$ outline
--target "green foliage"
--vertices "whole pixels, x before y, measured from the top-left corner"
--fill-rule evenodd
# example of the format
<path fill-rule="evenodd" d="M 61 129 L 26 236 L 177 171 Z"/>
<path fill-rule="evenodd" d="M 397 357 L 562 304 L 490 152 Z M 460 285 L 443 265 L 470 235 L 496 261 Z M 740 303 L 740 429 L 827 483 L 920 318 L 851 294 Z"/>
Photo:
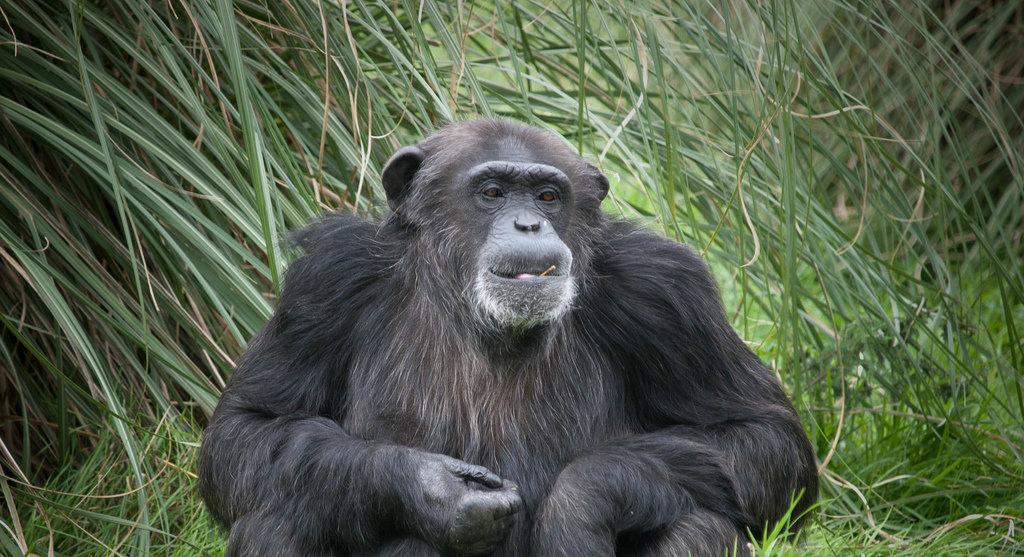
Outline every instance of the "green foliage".
<path fill-rule="evenodd" d="M 823 471 L 823 500 L 796 550 L 782 530 L 757 534 L 760 553 L 1022 552 L 1020 525 L 1024 508 L 1024 344 L 1018 327 L 1024 318 L 1024 44 L 1020 3 L 980 0 L 592 2 L 329 2 L 16 0 L 0 4 L 0 458 L 3 470 L 0 545 L 11 554 L 55 552 L 74 555 L 222 552 L 222 541 L 193 492 L 191 471 L 200 429 L 244 344 L 269 316 L 288 255 L 279 236 L 327 209 L 378 215 L 383 209 L 378 169 L 394 149 L 453 119 L 499 114 L 557 130 L 602 167 L 613 183 L 607 210 L 641 220 L 705 253 L 720 276 L 727 308 L 742 336 L 779 370 L 816 444 Z"/>

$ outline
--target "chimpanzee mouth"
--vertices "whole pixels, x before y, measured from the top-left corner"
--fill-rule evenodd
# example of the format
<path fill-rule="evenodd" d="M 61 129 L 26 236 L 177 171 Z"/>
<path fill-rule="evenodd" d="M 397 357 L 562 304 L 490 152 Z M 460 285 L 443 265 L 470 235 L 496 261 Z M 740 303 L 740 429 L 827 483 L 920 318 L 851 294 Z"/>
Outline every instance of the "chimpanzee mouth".
<path fill-rule="evenodd" d="M 564 273 L 559 269 L 557 265 L 551 265 L 543 269 L 535 268 L 511 270 L 503 269 L 489 269 L 490 273 L 502 279 L 519 281 L 530 280 L 540 280 L 558 278 L 564 276 Z"/>
<path fill-rule="evenodd" d="M 473 287 L 473 301 L 488 321 L 504 325 L 515 325 L 519 326 L 547 322 L 558 318 L 569 310 L 576 293 L 576 284 L 571 271 L 573 263 L 572 253 L 564 248 L 557 253 L 552 254 L 535 252 L 504 254 L 482 263 Z"/>

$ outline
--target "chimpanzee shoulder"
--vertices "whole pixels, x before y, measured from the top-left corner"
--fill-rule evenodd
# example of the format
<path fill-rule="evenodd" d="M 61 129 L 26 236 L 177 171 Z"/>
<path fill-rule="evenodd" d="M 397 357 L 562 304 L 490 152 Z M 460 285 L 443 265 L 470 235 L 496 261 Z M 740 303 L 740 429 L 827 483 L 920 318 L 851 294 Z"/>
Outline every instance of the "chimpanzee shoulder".
<path fill-rule="evenodd" d="M 345 378 L 346 362 L 355 348 L 354 332 L 364 314 L 375 309 L 383 291 L 382 269 L 386 265 L 377 225 L 360 217 L 333 212 L 290 234 L 287 241 L 301 252 L 288 267 L 284 276 L 282 290 L 273 316 L 253 338 L 239 362 L 224 400 L 229 406 L 235 400 L 246 400 L 249 406 L 254 399 L 272 411 L 331 414 L 344 403 L 343 396 L 332 402 L 310 384 L 335 384 L 341 394 Z"/>
<path fill-rule="evenodd" d="M 725 415 L 724 409 L 706 401 L 730 398 L 725 406 L 742 399 L 743 384 L 754 381 L 775 398 L 782 393 L 773 385 L 769 370 L 750 352 L 729 323 L 722 306 L 718 289 L 705 261 L 691 248 L 648 231 L 633 223 L 616 221 L 610 223 L 599 253 L 594 260 L 595 280 L 578 305 L 578 317 L 597 346 L 624 376 L 628 399 L 636 409 L 635 418 L 645 430 L 671 423 L 684 424 L 711 423 Z M 703 411 L 694 411 L 699 404 Z"/>
<path fill-rule="evenodd" d="M 327 322 L 349 321 L 354 317 L 352 313 L 371 302 L 380 290 L 382 269 L 386 266 L 386 244 L 382 242 L 378 225 L 357 216 L 332 212 L 311 224 L 290 234 L 289 242 L 303 252 L 289 266 L 284 277 L 277 317 L 291 324 L 300 325 L 296 320 L 307 321 L 310 327 Z M 336 319 L 343 314 L 347 319 Z"/>
<path fill-rule="evenodd" d="M 671 337 L 678 336 L 681 319 L 704 313 L 721 313 L 719 292 L 705 261 L 689 247 L 645 229 L 639 224 L 613 218 L 608 224 L 594 260 L 594 280 L 592 286 L 584 291 L 585 298 L 577 306 L 598 314 L 609 322 L 623 325 L 606 331 L 617 348 L 636 347 L 652 340 L 653 335 L 671 333 Z M 599 325 L 602 320 L 598 319 L 594 322 Z"/>

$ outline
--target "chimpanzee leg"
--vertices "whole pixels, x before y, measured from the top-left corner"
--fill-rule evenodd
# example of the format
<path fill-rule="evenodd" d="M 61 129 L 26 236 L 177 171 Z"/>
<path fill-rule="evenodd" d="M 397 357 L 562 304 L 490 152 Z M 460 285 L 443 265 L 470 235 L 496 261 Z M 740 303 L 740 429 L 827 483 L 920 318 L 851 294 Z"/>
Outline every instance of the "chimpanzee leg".
<path fill-rule="evenodd" d="M 236 520 L 232 525 L 229 537 L 227 555 L 233 557 L 332 557 L 333 553 L 320 551 L 312 551 L 301 544 L 293 535 L 288 526 L 289 522 L 271 514 L 253 513 Z"/>
<path fill-rule="evenodd" d="M 747 538 L 730 520 L 719 514 L 708 511 L 700 510 L 686 515 L 670 527 L 660 532 L 632 537 L 624 548 L 620 540 L 620 554 L 650 557 L 673 557 L 677 556 L 710 557 L 734 556 L 745 557 L 750 555 Z"/>
<path fill-rule="evenodd" d="M 428 544 L 418 539 L 410 538 L 403 538 L 386 544 L 372 552 L 373 557 L 439 557 L 440 553 Z"/>

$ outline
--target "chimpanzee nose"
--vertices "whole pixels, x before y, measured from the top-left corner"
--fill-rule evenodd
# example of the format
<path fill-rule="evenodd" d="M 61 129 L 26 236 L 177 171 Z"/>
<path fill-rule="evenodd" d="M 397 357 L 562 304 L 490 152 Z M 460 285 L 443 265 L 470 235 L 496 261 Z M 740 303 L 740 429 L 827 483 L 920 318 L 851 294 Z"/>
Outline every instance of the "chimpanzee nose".
<path fill-rule="evenodd" d="M 523 232 L 536 232 L 540 231 L 542 223 L 540 219 L 536 217 L 527 215 L 520 215 L 515 218 L 513 222 L 516 230 Z"/>

